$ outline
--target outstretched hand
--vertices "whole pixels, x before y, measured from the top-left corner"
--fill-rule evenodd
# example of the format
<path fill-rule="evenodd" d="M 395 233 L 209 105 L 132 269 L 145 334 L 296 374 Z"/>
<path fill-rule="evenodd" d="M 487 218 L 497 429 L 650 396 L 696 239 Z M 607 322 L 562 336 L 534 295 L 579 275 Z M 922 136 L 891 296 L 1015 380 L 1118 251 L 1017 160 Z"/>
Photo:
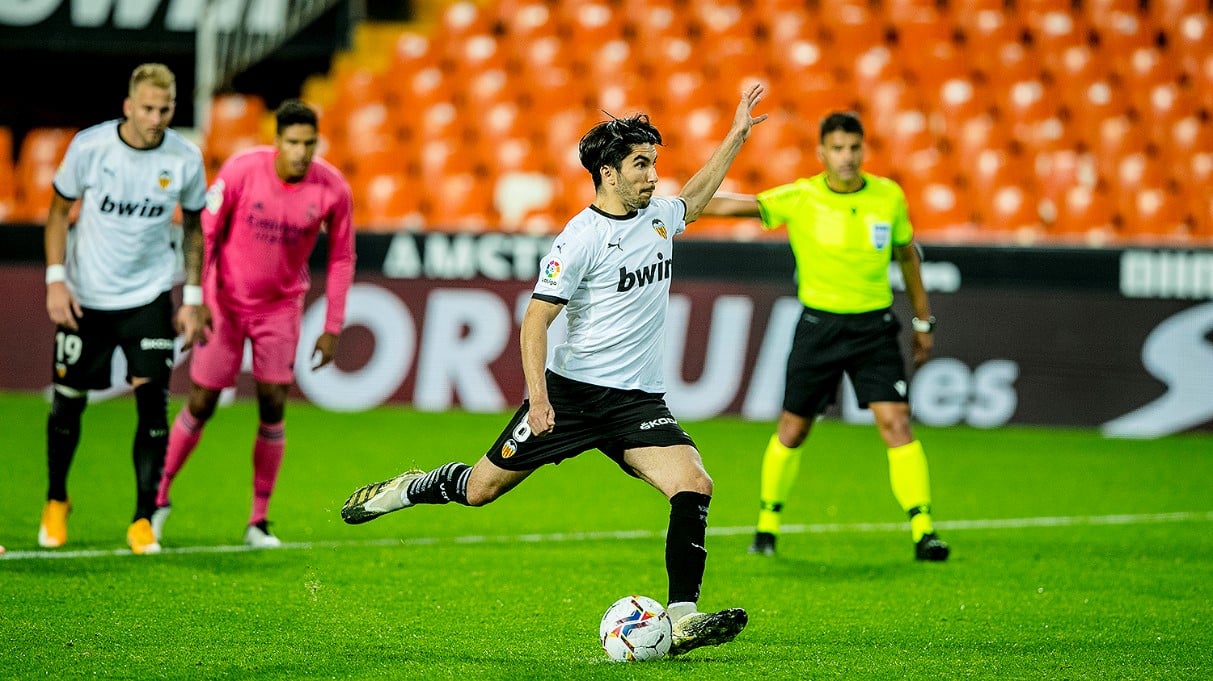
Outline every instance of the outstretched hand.
<path fill-rule="evenodd" d="M 740 132 L 743 140 L 747 139 L 753 126 L 760 123 L 768 118 L 768 114 L 762 114 L 755 117 L 752 113 L 753 109 L 762 99 L 765 94 L 765 86 L 757 82 L 747 87 L 742 93 L 736 110 L 732 128 Z"/>
<path fill-rule="evenodd" d="M 315 344 L 311 357 L 312 361 L 312 365 L 311 369 L 314 371 L 323 367 L 331 363 L 334 358 L 337 349 L 338 341 L 338 335 L 324 331 L 318 338 Z"/>

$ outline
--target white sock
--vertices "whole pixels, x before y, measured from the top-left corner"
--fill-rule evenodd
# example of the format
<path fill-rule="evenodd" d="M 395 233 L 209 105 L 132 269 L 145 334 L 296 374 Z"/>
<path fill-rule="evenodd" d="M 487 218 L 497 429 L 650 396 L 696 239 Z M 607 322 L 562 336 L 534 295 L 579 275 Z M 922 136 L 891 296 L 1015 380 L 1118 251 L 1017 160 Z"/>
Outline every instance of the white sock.
<path fill-rule="evenodd" d="M 678 602 L 671 603 L 667 606 L 666 610 L 669 615 L 672 622 L 676 622 L 686 615 L 697 612 L 697 607 L 695 603 L 691 602 Z"/>

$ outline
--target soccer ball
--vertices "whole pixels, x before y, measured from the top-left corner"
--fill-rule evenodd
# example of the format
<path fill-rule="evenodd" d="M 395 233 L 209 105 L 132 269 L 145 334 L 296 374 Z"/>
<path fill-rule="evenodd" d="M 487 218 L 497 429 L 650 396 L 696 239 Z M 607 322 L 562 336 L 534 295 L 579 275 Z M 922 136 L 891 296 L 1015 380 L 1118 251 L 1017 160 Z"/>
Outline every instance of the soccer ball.
<path fill-rule="evenodd" d="M 631 595 L 619 599 L 609 607 L 602 618 L 600 626 L 600 641 L 603 648 L 611 659 L 617 661 L 642 661 L 658 659 L 668 654 L 672 641 L 672 624 L 668 613 L 658 602 L 645 596 Z"/>

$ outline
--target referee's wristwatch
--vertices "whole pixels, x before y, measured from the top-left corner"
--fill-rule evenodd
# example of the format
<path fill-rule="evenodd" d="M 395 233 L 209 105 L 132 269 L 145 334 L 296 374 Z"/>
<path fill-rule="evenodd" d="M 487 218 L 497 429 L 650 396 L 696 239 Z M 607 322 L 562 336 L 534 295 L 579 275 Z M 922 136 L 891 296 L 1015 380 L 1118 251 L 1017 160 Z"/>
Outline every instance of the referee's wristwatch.
<path fill-rule="evenodd" d="M 925 333 L 933 333 L 936 323 L 936 319 L 933 315 L 924 320 L 917 317 L 912 318 L 911 323 L 912 327 L 916 332 Z"/>

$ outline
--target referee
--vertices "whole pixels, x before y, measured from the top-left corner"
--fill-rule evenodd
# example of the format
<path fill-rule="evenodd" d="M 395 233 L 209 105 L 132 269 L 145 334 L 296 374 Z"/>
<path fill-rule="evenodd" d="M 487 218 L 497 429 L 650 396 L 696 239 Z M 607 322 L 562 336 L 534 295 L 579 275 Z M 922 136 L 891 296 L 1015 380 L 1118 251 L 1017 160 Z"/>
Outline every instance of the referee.
<path fill-rule="evenodd" d="M 935 322 L 921 277 L 919 253 L 913 242 L 904 193 L 894 181 L 862 172 L 864 129 L 854 113 L 840 112 L 827 116 L 820 125 L 818 157 L 826 169 L 822 173 L 752 195 L 718 193 L 709 204 L 704 215 L 758 217 L 767 229 L 786 226 L 798 273 L 798 297 L 804 306 L 788 358 L 783 409 L 776 434 L 770 438 L 764 456 L 761 480 L 761 508 L 751 554 L 774 555 L 782 509 L 799 470 L 802 448 L 814 421 L 834 400 L 844 373 L 851 378 L 860 406 L 870 408 L 887 447 L 891 485 L 896 499 L 908 515 L 917 560 L 944 561 L 950 548 L 933 533 L 928 464 L 921 444 L 912 434 L 906 374 L 898 336 L 901 326 L 891 309 L 893 297 L 888 278 L 890 258 L 898 260 L 913 309 L 913 359 L 916 367 L 927 361 L 932 347 Z"/>

